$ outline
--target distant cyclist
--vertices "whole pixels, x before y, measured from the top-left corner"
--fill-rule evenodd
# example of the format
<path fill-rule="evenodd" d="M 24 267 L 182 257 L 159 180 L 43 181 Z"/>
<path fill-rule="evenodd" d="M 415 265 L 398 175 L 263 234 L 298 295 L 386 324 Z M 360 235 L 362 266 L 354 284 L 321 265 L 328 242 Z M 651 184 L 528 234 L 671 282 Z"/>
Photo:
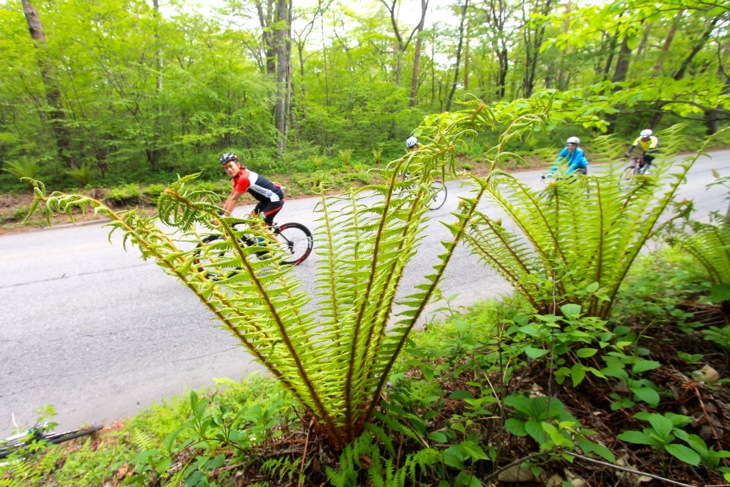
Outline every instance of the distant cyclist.
<path fill-rule="evenodd" d="M 638 147 L 643 151 L 643 162 L 638 171 L 642 174 L 646 173 L 650 168 L 655 156 L 654 154 L 658 153 L 659 141 L 657 137 L 653 135 L 652 129 L 645 129 L 640 132 L 639 138 L 637 137 L 625 155 L 628 158 L 633 150 Z"/>
<path fill-rule="evenodd" d="M 243 194 L 248 193 L 258 201 L 251 214 L 260 215 L 268 226 L 273 226 L 275 217 L 282 208 L 284 203 L 284 196 L 281 187 L 278 183 L 273 183 L 262 176 L 252 171 L 240 164 L 237 156 L 233 153 L 225 153 L 220 157 L 219 163 L 232 182 L 233 189 L 222 207 L 224 214 L 230 215 Z"/>
<path fill-rule="evenodd" d="M 417 150 L 418 146 L 418 139 L 414 136 L 412 136 L 407 139 L 406 140 L 405 144 L 408 151 L 412 151 Z"/>
<path fill-rule="evenodd" d="M 587 173 L 588 162 L 582 149 L 578 147 L 580 144 L 580 138 L 574 136 L 567 138 L 566 147 L 561 150 L 556 161 L 550 170 L 547 176 L 551 176 L 562 164 L 567 164 L 566 176 L 574 173 L 578 173 L 584 175 L 588 174 Z"/>

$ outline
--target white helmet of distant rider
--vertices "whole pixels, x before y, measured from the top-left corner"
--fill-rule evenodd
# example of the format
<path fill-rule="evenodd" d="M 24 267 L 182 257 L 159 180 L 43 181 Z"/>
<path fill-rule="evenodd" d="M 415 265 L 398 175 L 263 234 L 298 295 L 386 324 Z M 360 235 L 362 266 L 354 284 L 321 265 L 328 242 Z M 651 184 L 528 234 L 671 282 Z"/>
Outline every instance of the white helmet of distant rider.
<path fill-rule="evenodd" d="M 653 132 L 651 129 L 645 129 L 640 132 L 640 137 L 643 138 L 649 138 L 651 135 L 652 137 Z"/>
<path fill-rule="evenodd" d="M 407 149 L 411 149 L 418 144 L 418 140 L 415 136 L 411 136 L 405 142 Z"/>
<path fill-rule="evenodd" d="M 573 137 L 569 137 L 566 142 L 568 144 L 580 145 L 580 140 L 578 137 L 572 136 Z"/>

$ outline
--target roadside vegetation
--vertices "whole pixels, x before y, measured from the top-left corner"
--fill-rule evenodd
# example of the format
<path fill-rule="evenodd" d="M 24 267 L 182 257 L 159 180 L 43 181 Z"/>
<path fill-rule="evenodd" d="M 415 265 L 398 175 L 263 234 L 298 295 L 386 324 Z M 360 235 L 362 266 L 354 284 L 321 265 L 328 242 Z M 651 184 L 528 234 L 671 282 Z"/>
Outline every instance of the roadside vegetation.
<path fill-rule="evenodd" d="M 707 277 L 687 254 L 666 247 L 638 259 L 624 283 L 611 317 L 605 321 L 585 316 L 579 306 L 567 305 L 560 315 L 536 314 L 522 297 L 483 302 L 466 312 L 415 331 L 396 365 L 375 415 L 360 438 L 339 452 L 318 438 L 306 413 L 274 378 L 254 376 L 237 383 L 221 380 L 219 389 L 197 391 L 152 407 L 126 421 L 110 425 L 93 438 L 55 446 L 34 445 L 30 452 L 21 452 L 0 469 L 0 485 L 116 486 L 127 485 L 351 485 L 723 485 L 730 477 L 729 387 L 726 373 L 730 355 L 730 329 L 719 305 L 709 302 Z"/>
<path fill-rule="evenodd" d="M 691 203 L 673 204 L 674 194 L 702 150 L 674 165 L 676 151 L 685 145 L 680 125 L 661 133 L 667 145 L 653 173 L 621 181 L 617 169 L 602 175 L 559 179 L 538 190 L 526 187 L 498 168 L 507 142 L 540 129 L 549 121 L 549 103 L 532 106 L 518 117 L 475 100 L 462 111 L 427 119 L 420 128 L 431 143 L 390 163 L 379 172 L 384 182 L 323 200 L 319 213 L 317 290 L 302 289 L 290 268 L 251 258 L 252 250 L 234 244 L 239 237 L 228 218 L 218 219 L 215 195 L 194 185 L 195 175 L 183 177 L 160 193 L 157 215 L 117 211 L 85 195 L 46 193 L 43 185 L 35 180 L 35 210 L 50 215 L 84 207 L 110 219 L 107 226 L 199 296 L 248 352 L 270 372 L 270 377 L 195 393 L 168 406 L 158 407 L 91 441 L 80 453 L 57 449 L 39 456 L 20 453 L 5 466 L 3 482 L 19 486 L 29 478 L 72 484 L 145 485 L 481 485 L 526 482 L 550 485 L 635 485 L 643 481 L 714 485 L 730 480 L 727 388 L 728 328 L 719 281 L 730 266 L 724 241 L 705 237 L 710 233 L 725 236 L 726 216 L 720 214 L 683 240 L 685 251 L 669 247 L 638 259 L 649 240 L 676 242 L 692 223 Z M 430 201 L 427 187 L 434 176 L 456 175 L 454 149 L 476 133 L 502 125 L 506 116 L 511 122 L 489 150 L 488 174 L 474 177 L 475 188 L 446 222 L 452 234 L 416 289 L 399 289 L 400 277 L 419 244 Z M 470 313 L 418 329 L 426 304 L 439 298 L 439 281 L 457 245 L 466 245 L 515 286 L 514 298 L 483 304 Z M 238 272 L 216 282 L 209 278 L 211 269 L 199 267 L 190 245 L 212 230 L 223 234 L 234 255 L 221 263 L 207 258 L 207 266 L 236 266 Z M 508 216 L 496 221 L 476 208 L 485 197 Z M 610 136 L 602 142 L 607 152 L 618 150 Z M 411 175 L 404 192 L 401 173 Z M 316 312 L 304 310 L 316 298 Z"/>

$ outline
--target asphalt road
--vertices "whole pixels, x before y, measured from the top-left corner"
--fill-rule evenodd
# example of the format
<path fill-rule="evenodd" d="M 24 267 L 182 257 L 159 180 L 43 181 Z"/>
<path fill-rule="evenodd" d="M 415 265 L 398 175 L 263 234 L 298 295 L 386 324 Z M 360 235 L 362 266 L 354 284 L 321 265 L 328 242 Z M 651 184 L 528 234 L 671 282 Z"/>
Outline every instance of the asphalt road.
<path fill-rule="evenodd" d="M 38 408 L 52 403 L 58 414 L 59 429 L 69 429 L 90 422 L 109 422 L 129 416 L 153 403 L 214 383 L 216 378 L 229 377 L 237 380 L 261 369 L 227 332 L 217 327 L 211 315 L 194 294 L 151 262 L 142 261 L 136 249 L 123 250 L 118 235 L 108 241 L 108 230 L 97 224 L 64 226 L 0 237 L 0 436 L 9 436 L 15 425 L 33 425 Z M 450 264 L 442 288 L 454 308 L 469 306 L 478 300 L 511 292 L 510 286 L 461 247 Z M 718 151 L 696 163 L 680 196 L 696 199 L 698 218 L 727 207 L 726 192 L 722 187 L 705 190 L 714 169 L 724 176 L 730 175 L 730 151 Z M 458 201 L 458 196 L 468 193 L 468 187 L 455 180 L 448 183 L 449 196 L 443 208 L 429 213 L 432 223 L 402 287 L 412 288 L 442 248 L 439 243 L 448 233 L 438 220 L 448 220 Z M 289 200 L 278 221 L 299 221 L 314 229 L 314 208 L 319 199 Z M 316 255 L 294 270 L 303 281 L 314 282 Z M 540 185 L 539 171 L 527 171 L 518 176 L 528 184 Z M 251 207 L 239 207 L 235 214 L 245 214 Z"/>

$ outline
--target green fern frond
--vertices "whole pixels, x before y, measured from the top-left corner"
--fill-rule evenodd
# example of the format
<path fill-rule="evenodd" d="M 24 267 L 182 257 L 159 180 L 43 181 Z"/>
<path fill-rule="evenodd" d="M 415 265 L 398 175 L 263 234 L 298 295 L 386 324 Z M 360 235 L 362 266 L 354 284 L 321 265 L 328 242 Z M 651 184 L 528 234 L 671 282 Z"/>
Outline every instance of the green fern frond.
<path fill-rule="evenodd" d="M 155 449 L 157 446 L 157 441 L 148 433 L 140 429 L 133 429 L 130 439 L 135 448 L 139 451 L 149 451 Z"/>
<path fill-rule="evenodd" d="M 580 305 L 589 315 L 605 318 L 628 270 L 643 246 L 660 229 L 659 220 L 666 211 L 696 157 L 672 166 L 671 161 L 681 144 L 682 125 L 661 133 L 664 151 L 655 163 L 653 175 L 639 176 L 628 184 L 620 182 L 620 163 L 610 164 L 607 175 L 599 176 L 571 177 L 551 182 L 542 190 L 532 188 L 508 174 L 494 170 L 483 182 L 490 200 L 505 213 L 508 224 L 478 211 L 470 221 L 466 240 L 471 250 L 509 282 L 541 312 L 555 312 L 557 305 L 572 303 Z M 584 291 L 595 283 L 602 291 L 601 296 Z M 605 139 L 604 148 L 611 151 L 612 140 Z"/>
<path fill-rule="evenodd" d="M 720 221 L 707 223 L 695 222 L 693 226 L 694 232 L 690 234 L 680 234 L 669 239 L 671 244 L 686 251 L 700 263 L 707 273 L 712 284 L 725 284 L 730 283 L 730 223 L 723 217 Z"/>
<path fill-rule="evenodd" d="M 291 481 L 294 475 L 298 473 L 300 468 L 299 459 L 294 459 L 287 457 L 281 457 L 277 458 L 270 458 L 263 462 L 260 468 L 261 473 L 267 476 L 275 478 L 280 482 L 285 479 Z"/>

